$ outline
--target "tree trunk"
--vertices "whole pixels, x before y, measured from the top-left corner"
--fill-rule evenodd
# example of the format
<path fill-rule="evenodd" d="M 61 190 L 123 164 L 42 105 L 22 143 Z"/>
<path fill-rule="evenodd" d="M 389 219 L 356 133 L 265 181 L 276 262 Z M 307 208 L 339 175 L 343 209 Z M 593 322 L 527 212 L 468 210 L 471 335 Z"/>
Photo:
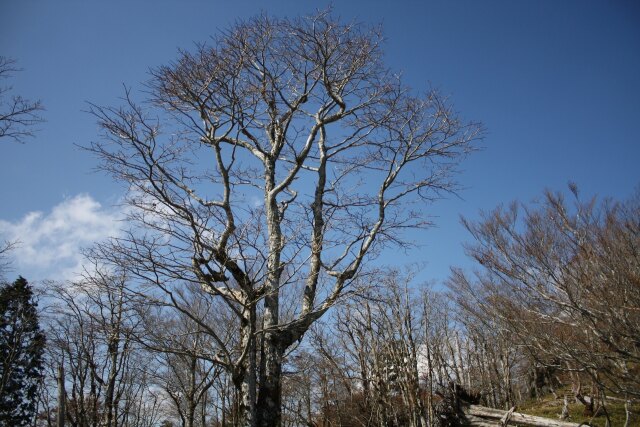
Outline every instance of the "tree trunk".
<path fill-rule="evenodd" d="M 267 265 L 268 268 L 266 294 L 264 301 L 263 334 L 263 343 L 258 398 L 257 426 L 262 427 L 280 427 L 281 415 L 281 384 L 282 362 L 284 347 L 278 330 L 279 322 L 279 305 L 280 279 L 283 267 L 280 261 L 282 246 L 282 233 L 280 224 L 281 218 L 275 191 L 275 160 L 265 161 L 265 202 L 269 240 L 269 253 Z M 271 145 L 275 147 L 283 143 L 279 140 L 273 140 Z"/>
<path fill-rule="evenodd" d="M 629 427 L 631 418 L 630 401 L 631 400 L 625 400 L 624 409 L 625 407 L 625 422 L 624 427 Z"/>
<path fill-rule="evenodd" d="M 257 365 L 256 348 L 256 340 L 254 334 L 256 318 L 255 307 L 251 307 L 249 318 L 244 320 L 242 326 L 242 334 L 241 338 L 242 344 L 242 348 L 247 348 L 248 353 L 241 376 L 234 378 L 234 384 L 238 390 L 240 397 L 238 418 L 238 425 L 249 427 L 256 427 L 256 376 Z"/>
<path fill-rule="evenodd" d="M 110 356 L 110 368 L 104 402 L 106 414 L 106 427 L 112 427 L 114 424 L 114 397 L 118 371 L 117 362 L 118 364 L 119 338 L 119 331 L 116 331 L 115 336 L 112 337 L 109 344 L 108 349 Z"/>
<path fill-rule="evenodd" d="M 275 332 L 265 332 L 262 356 L 260 375 L 258 398 L 257 426 L 262 427 L 280 427 L 281 419 L 281 392 L 282 362 L 284 350 L 279 338 L 279 334 Z M 265 310 L 265 330 L 268 330 L 268 326 L 273 319 L 267 320 L 267 314 L 269 310 Z"/>
<path fill-rule="evenodd" d="M 64 427 L 65 423 L 66 413 L 65 405 L 66 401 L 65 396 L 66 395 L 65 388 L 65 382 L 64 367 L 61 363 L 58 367 L 58 411 L 57 418 L 56 427 Z"/>

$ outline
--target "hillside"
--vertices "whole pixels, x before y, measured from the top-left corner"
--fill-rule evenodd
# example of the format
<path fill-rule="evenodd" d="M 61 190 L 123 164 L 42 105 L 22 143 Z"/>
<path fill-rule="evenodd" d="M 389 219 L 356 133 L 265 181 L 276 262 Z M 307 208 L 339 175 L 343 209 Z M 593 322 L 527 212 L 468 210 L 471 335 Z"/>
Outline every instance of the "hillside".
<path fill-rule="evenodd" d="M 557 398 L 550 394 L 539 400 L 532 400 L 518 407 L 518 411 L 526 414 L 545 417 L 553 419 L 558 419 L 562 411 L 563 403 L 563 394 L 559 393 Z M 607 408 L 612 427 L 624 426 L 626 418 L 624 403 L 622 400 L 614 399 L 607 401 Z M 580 423 L 589 423 L 592 417 L 583 415 L 584 407 L 581 403 L 576 403 L 574 399 L 569 399 L 569 411 L 570 417 L 568 421 Z M 632 418 L 628 426 L 631 427 L 640 427 L 640 404 L 636 402 L 631 408 L 632 414 Z M 606 427 L 606 418 L 603 411 L 594 418 L 592 425 Z"/>

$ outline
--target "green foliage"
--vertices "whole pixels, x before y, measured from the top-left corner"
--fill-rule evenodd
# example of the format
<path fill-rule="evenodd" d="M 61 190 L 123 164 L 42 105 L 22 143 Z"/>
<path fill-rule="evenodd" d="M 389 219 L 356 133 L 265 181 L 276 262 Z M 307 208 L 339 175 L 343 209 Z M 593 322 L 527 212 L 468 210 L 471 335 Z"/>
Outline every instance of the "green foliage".
<path fill-rule="evenodd" d="M 45 338 L 39 327 L 37 308 L 30 285 L 20 276 L 13 284 L 5 284 L 0 287 L 0 426 L 21 426 L 30 425 L 35 413 L 38 388 L 43 372 L 42 362 Z"/>

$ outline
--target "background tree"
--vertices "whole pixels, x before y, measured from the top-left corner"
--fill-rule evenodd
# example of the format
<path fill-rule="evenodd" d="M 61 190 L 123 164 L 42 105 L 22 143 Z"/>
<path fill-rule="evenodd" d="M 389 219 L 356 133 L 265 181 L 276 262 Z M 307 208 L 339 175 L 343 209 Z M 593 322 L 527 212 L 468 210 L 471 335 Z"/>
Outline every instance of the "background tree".
<path fill-rule="evenodd" d="M 177 311 L 175 306 L 156 303 L 155 310 L 149 310 L 143 317 L 143 330 L 138 339 L 158 362 L 158 368 L 152 376 L 156 387 L 164 391 L 169 398 L 173 411 L 183 427 L 205 426 L 209 424 L 209 420 L 215 418 L 213 407 L 225 398 L 216 394 L 214 386 L 219 380 L 224 367 L 217 363 L 215 354 L 219 348 L 206 329 L 220 330 L 216 334 L 222 337 L 226 328 L 228 337 L 233 330 L 222 319 L 218 310 L 223 309 L 216 300 L 200 289 L 191 285 L 185 287 L 181 295 L 184 300 L 184 306 L 188 306 L 191 310 Z"/>
<path fill-rule="evenodd" d="M 285 352 L 344 294 L 364 266 L 386 246 L 407 244 L 403 231 L 430 225 L 424 214 L 424 204 L 456 188 L 451 174 L 481 132 L 477 124 L 463 124 L 437 91 L 415 96 L 383 62 L 380 29 L 338 22 L 325 12 L 292 21 L 262 16 L 236 25 L 216 37 L 211 46 L 201 45 L 193 52 L 182 52 L 177 62 L 152 71 L 150 109 L 138 106 L 127 91 L 125 108 L 92 108 L 104 132 L 104 139 L 88 147 L 102 159 L 102 167 L 128 185 L 132 219 L 139 228 L 103 249 L 103 254 L 145 283 L 166 287 L 196 283 L 221 300 L 235 316 L 240 346 L 222 350 L 218 362 L 230 368 L 243 396 L 243 414 L 247 425 L 278 425 L 280 419 L 282 362 Z M 283 298 L 297 297 L 296 308 L 285 317 L 281 311 Z"/>
<path fill-rule="evenodd" d="M 42 375 L 42 359 L 45 343 L 45 338 L 39 326 L 37 306 L 30 286 L 24 278 L 20 277 L 11 284 L 3 284 L 0 291 L 0 424 L 5 425 L 19 426 L 32 425 L 35 415 L 38 389 Z"/>
<path fill-rule="evenodd" d="M 14 241 L 5 241 L 0 244 L 0 281 L 4 281 L 5 275 L 11 268 L 11 264 L 10 254 L 12 250 L 14 250 L 18 243 Z"/>
<path fill-rule="evenodd" d="M 49 369 L 49 394 L 55 394 L 58 367 L 64 367 L 66 395 L 66 422 L 79 426 L 122 426 L 145 426 L 158 417 L 158 397 L 151 388 L 150 374 L 146 371 L 154 369 L 152 358 L 134 338 L 140 323 L 140 305 L 133 294 L 128 293 L 126 276 L 119 273 L 96 269 L 76 283 L 55 284 L 49 292 L 50 303 L 48 328 L 49 344 L 47 354 Z M 46 396 L 42 400 L 50 405 L 44 409 L 50 422 L 54 414 L 57 419 L 57 401 Z"/>
<path fill-rule="evenodd" d="M 5 139 L 12 140 L 16 142 L 24 142 L 26 138 L 33 136 L 33 126 L 44 121 L 40 115 L 44 109 L 40 101 L 30 101 L 18 95 L 10 95 L 13 86 L 0 86 L 0 140 Z M 20 71 L 13 59 L 0 56 L 0 80 L 7 79 L 11 77 L 13 73 Z"/>
<path fill-rule="evenodd" d="M 335 329 L 340 347 L 348 362 L 343 370 L 352 383 L 351 388 L 352 401 L 355 394 L 359 397 L 361 421 L 369 420 L 376 425 L 403 425 L 418 427 L 427 425 L 427 410 L 420 384 L 418 365 L 426 342 L 421 320 L 420 301 L 407 286 L 411 278 L 402 276 L 397 272 L 380 270 L 378 275 L 382 278 L 375 286 L 365 290 L 351 301 L 337 309 Z M 324 357 L 331 357 L 325 346 Z"/>
<path fill-rule="evenodd" d="M 459 305 L 478 319 L 493 322 L 500 329 L 512 335 L 538 366 L 573 373 L 576 393 L 580 399 L 580 379 L 587 379 L 595 385 L 597 396 L 607 391 L 630 397 L 640 397 L 639 367 L 640 305 L 640 205 L 638 195 L 624 203 L 581 201 L 576 187 L 572 185 L 571 190 L 575 198 L 573 206 L 569 206 L 561 194 L 546 192 L 540 204 L 531 206 L 515 204 L 484 215 L 478 223 L 464 222 L 477 242 L 468 248 L 469 254 L 482 266 L 473 279 L 460 270 L 455 270 L 450 283 Z M 592 405 L 593 399 L 582 399 L 586 405 Z"/>

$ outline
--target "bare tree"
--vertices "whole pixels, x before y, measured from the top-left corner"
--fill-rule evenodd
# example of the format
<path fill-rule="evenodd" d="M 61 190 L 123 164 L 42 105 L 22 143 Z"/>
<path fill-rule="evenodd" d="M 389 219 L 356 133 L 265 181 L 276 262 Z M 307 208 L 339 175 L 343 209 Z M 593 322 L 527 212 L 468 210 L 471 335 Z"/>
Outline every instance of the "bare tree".
<path fill-rule="evenodd" d="M 456 331 L 455 337 L 457 357 L 463 368 L 463 377 L 460 383 L 467 390 L 479 393 L 485 403 L 492 407 L 508 409 L 529 397 L 528 391 L 531 384 L 530 374 L 535 365 L 530 364 L 524 354 L 519 350 L 518 341 L 512 334 L 492 318 L 484 316 L 479 318 L 476 312 L 470 313 L 463 307 L 457 305 L 452 307 L 458 310 L 456 317 L 457 322 L 460 326 L 460 332 Z"/>
<path fill-rule="evenodd" d="M 11 266 L 12 262 L 9 256 L 11 252 L 15 249 L 19 242 L 13 241 L 5 241 L 0 244 L 0 280 L 4 280 L 4 275 L 11 270 Z"/>
<path fill-rule="evenodd" d="M 262 16 L 236 25 L 214 39 L 212 46 L 200 45 L 195 52 L 183 52 L 175 63 L 153 70 L 150 83 L 151 103 L 147 109 L 136 104 L 127 90 L 124 108 L 92 107 L 104 131 L 104 139 L 88 147 L 102 159 L 102 167 L 128 185 L 132 219 L 139 226 L 125 238 L 114 240 L 102 253 L 142 281 L 167 288 L 194 282 L 224 302 L 237 319 L 239 350 L 224 348 L 217 361 L 231 369 L 244 397 L 243 410 L 246 425 L 278 425 L 281 412 L 281 380 L 283 355 L 343 294 L 366 264 L 386 246 L 407 244 L 405 231 L 430 225 L 424 213 L 425 204 L 456 188 L 452 175 L 459 160 L 471 150 L 481 131 L 477 124 L 464 124 L 435 90 L 416 97 L 383 63 L 380 30 L 354 24 L 343 25 L 324 12 L 292 21 Z M 281 312 L 281 298 L 299 295 L 295 311 L 285 318 Z"/>
<path fill-rule="evenodd" d="M 420 300 L 408 287 L 411 277 L 404 277 L 396 271 L 381 271 L 382 277 L 375 288 L 366 290 L 352 302 L 340 308 L 336 314 L 336 328 L 344 345 L 344 353 L 352 358 L 352 368 L 345 371 L 354 371 L 360 383 L 354 389 L 361 390 L 363 397 L 363 414 L 373 420 L 376 425 L 405 425 L 416 427 L 427 426 L 427 410 L 420 385 L 419 360 L 426 344 L 420 310 Z"/>
<path fill-rule="evenodd" d="M 74 425 L 85 426 L 118 426 L 122 425 L 141 426 L 157 416 L 157 398 L 150 389 L 149 377 L 145 368 L 145 360 L 150 358 L 134 339 L 140 321 L 136 302 L 126 290 L 126 275 L 96 270 L 78 283 L 52 286 L 50 294 L 50 318 L 48 356 L 52 381 L 55 379 L 59 367 L 63 367 L 64 381 L 67 391 L 61 390 L 64 402 L 58 401 L 58 416 L 63 403 L 66 408 L 66 419 Z M 48 408 L 48 413 L 53 414 L 53 408 Z"/>
<path fill-rule="evenodd" d="M 313 380 L 320 392 L 310 407 L 315 408 L 314 419 L 324 425 L 396 425 L 419 426 L 433 425 L 437 422 L 435 409 L 443 394 L 448 392 L 451 384 L 457 384 L 467 390 L 480 391 L 477 377 L 479 372 L 472 358 L 475 351 L 467 334 L 456 324 L 452 306 L 445 295 L 425 287 L 421 289 L 411 286 L 411 275 L 400 274 L 397 270 L 380 270 L 374 285 L 359 291 L 355 297 L 339 305 L 331 317 L 315 328 L 311 345 L 315 355 Z"/>
<path fill-rule="evenodd" d="M 482 265 L 475 278 L 455 269 L 450 283 L 460 305 L 478 318 L 491 319 L 497 326 L 514 337 L 522 348 L 527 349 L 538 365 L 573 373 L 576 396 L 587 406 L 592 406 L 593 399 L 585 399 L 581 397 L 580 378 L 588 377 L 596 387 L 593 395 L 602 396 L 606 390 L 632 397 L 640 396 L 638 363 L 640 359 L 638 340 L 640 333 L 640 289 L 637 285 L 640 269 L 640 203 L 637 195 L 627 203 L 580 201 L 576 187 L 571 185 L 575 200 L 574 207 L 568 205 L 561 194 L 547 192 L 539 207 L 524 207 L 514 204 L 507 208 L 498 208 L 477 223 L 465 223 L 477 242 L 468 249 L 470 255 Z"/>
<path fill-rule="evenodd" d="M 196 287 L 184 297 L 190 306 L 190 310 L 171 310 L 175 306 L 161 306 L 149 311 L 144 317 L 144 327 L 138 339 L 156 358 L 160 367 L 153 376 L 158 388 L 162 389 L 168 396 L 183 427 L 205 426 L 210 415 L 211 391 L 218 380 L 223 368 L 215 359 L 219 347 L 211 338 L 211 334 L 207 332 L 206 328 L 224 329 L 226 325 L 220 321 L 221 317 L 217 311 L 220 307 L 215 300 Z M 222 337 L 224 331 L 216 333 Z M 193 319 L 197 314 L 197 321 Z"/>
<path fill-rule="evenodd" d="M 33 136 L 33 126 L 44 121 L 40 115 L 44 109 L 40 101 L 31 101 L 18 95 L 10 95 L 13 86 L 0 86 L 0 140 L 7 139 L 22 143 L 25 139 Z M 16 67 L 16 62 L 10 58 L 0 56 L 0 79 L 8 79 L 16 72 L 21 70 Z"/>

